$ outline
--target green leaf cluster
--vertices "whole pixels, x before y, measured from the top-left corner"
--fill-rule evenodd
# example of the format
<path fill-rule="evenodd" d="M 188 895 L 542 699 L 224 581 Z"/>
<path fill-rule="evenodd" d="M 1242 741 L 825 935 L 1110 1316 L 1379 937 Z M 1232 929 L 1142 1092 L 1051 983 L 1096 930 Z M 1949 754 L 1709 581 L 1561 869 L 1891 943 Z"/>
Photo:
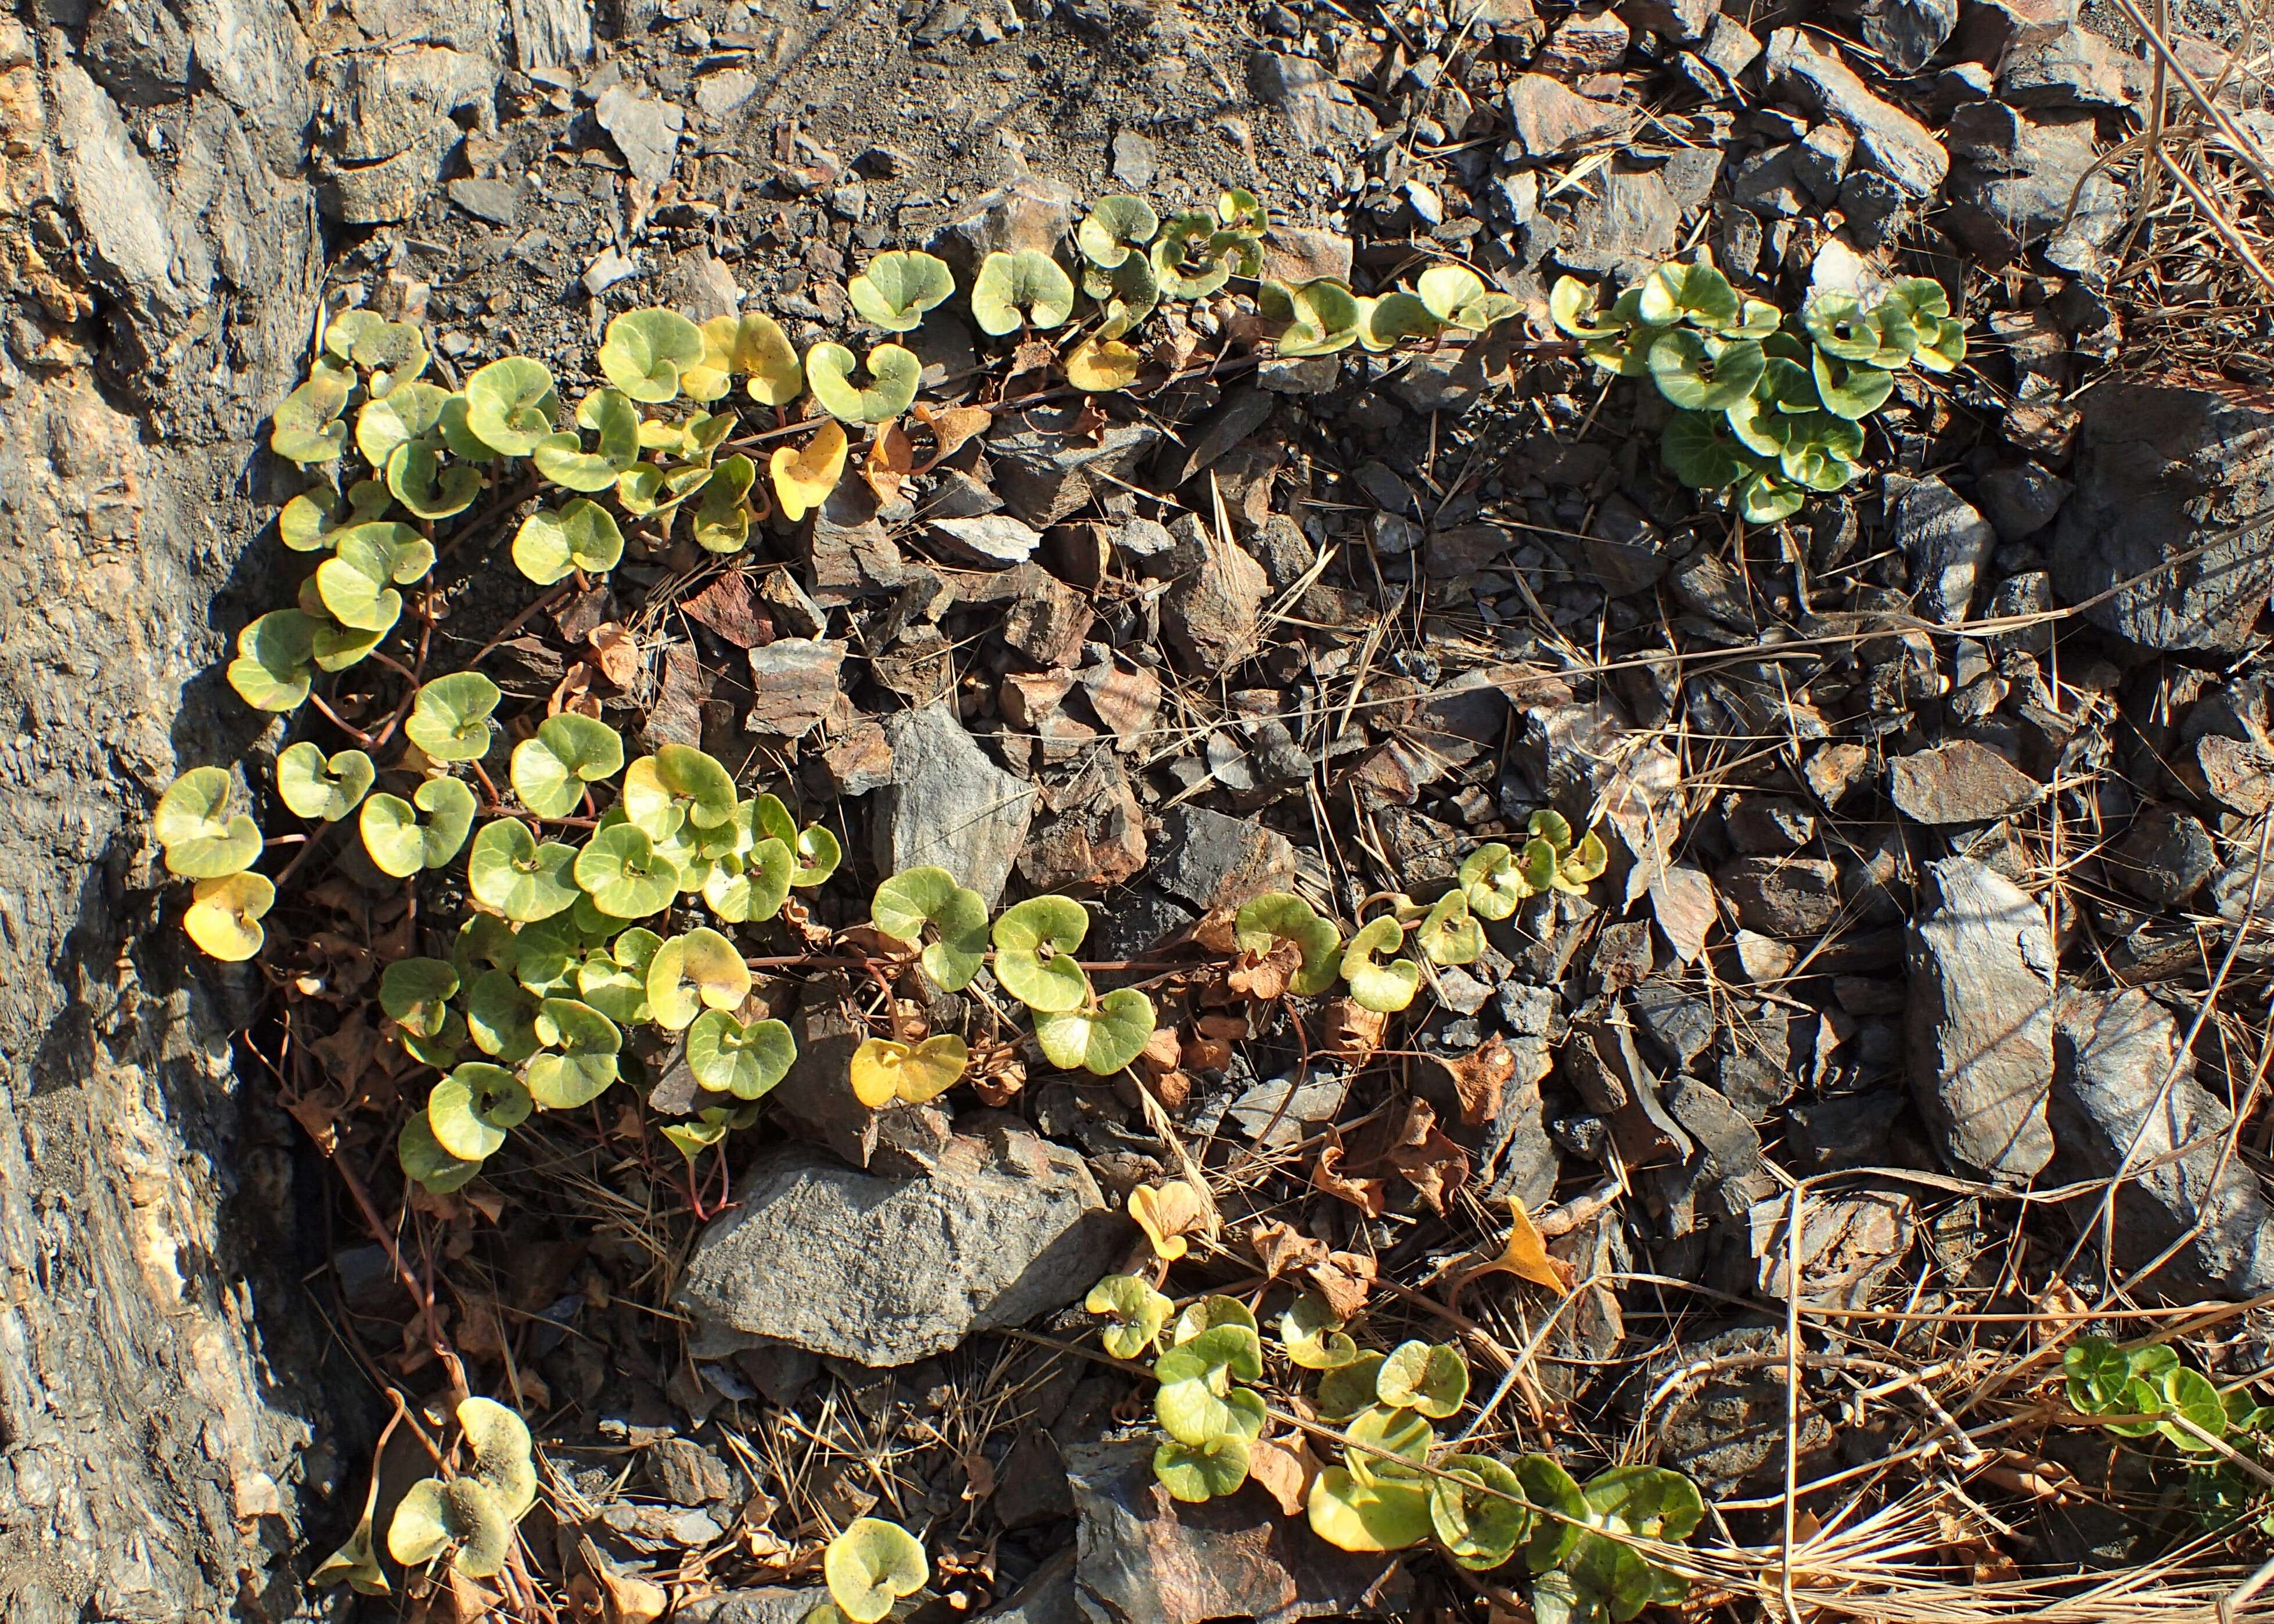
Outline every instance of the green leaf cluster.
<path fill-rule="evenodd" d="M 1559 279 L 1549 297 L 1551 319 L 1598 366 L 1623 377 L 1650 376 L 1677 412 L 1661 434 L 1661 455 L 1668 471 L 1694 489 L 1730 492 L 1739 512 L 1750 521 L 1770 523 L 1796 513 L 1811 492 L 1841 490 L 1861 472 L 1864 421 L 1890 398 L 1896 372 L 1907 367 L 1948 373 L 1965 359 L 1964 329 L 1941 285 L 1931 278 L 1901 279 L 1869 307 L 1850 293 L 1818 292 L 1795 317 L 1741 294 L 1702 256 L 1696 263 L 1668 262 L 1601 310 L 1597 289 L 1569 276 Z"/>
<path fill-rule="evenodd" d="M 1479 335 L 1520 312 L 1522 305 L 1513 296 L 1488 286 L 1472 268 L 1455 261 L 1432 266 L 1411 283 L 1376 296 L 1357 296 L 1346 282 L 1329 276 L 1291 285 L 1267 280 L 1259 289 L 1259 306 L 1266 320 L 1278 327 L 1275 350 L 1283 358 L 1334 354 L 1357 345 L 1379 354 L 1414 341 L 1435 342 L 1449 334 Z"/>
<path fill-rule="evenodd" d="M 1527 838 L 1519 849 L 1497 840 L 1480 846 L 1464 860 L 1457 876 L 1458 892 L 1476 916 L 1495 921 L 1510 918 L 1525 899 L 1555 890 L 1579 894 L 1608 868 L 1608 851 L 1600 836 L 1591 830 L 1575 840 L 1569 821 L 1551 808 L 1533 812 L 1527 823 Z"/>

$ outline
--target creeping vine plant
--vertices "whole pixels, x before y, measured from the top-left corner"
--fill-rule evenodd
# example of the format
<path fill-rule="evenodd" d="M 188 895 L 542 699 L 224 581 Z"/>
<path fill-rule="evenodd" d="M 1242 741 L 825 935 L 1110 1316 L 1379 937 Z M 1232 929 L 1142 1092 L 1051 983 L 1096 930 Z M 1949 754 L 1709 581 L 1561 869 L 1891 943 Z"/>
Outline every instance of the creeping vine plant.
<path fill-rule="evenodd" d="M 697 1103 L 666 1132 L 690 1159 L 753 1114 L 797 1059 L 792 1034 L 764 1004 L 742 929 L 783 916 L 839 867 L 840 842 L 697 748 L 670 743 L 635 758 L 606 721 L 557 702 L 534 715 L 480 671 L 438 665 L 436 565 L 478 524 L 508 522 L 510 568 L 535 587 L 567 590 L 682 536 L 706 553 L 742 553 L 757 523 L 800 521 L 832 497 L 862 438 L 864 477 L 889 481 L 916 467 L 903 413 L 945 453 L 961 441 L 917 403 L 923 368 L 905 338 L 960 290 L 979 328 L 1033 350 L 1055 343 L 1068 381 L 1091 393 L 1133 387 L 1151 363 L 1136 329 L 1168 300 L 1243 297 L 1282 357 L 1385 350 L 1482 334 L 1519 307 L 1463 265 L 1432 264 L 1410 286 L 1362 297 L 1339 280 L 1261 281 L 1269 210 L 1238 189 L 1167 217 L 1136 196 L 1101 197 L 1076 230 L 1065 262 L 1033 250 L 990 255 L 962 290 L 945 261 L 922 252 L 879 252 L 848 282 L 848 303 L 868 330 L 795 349 L 772 318 L 753 312 L 698 324 L 664 308 L 615 314 L 597 349 L 599 386 L 572 400 L 544 363 L 508 355 L 442 387 L 418 327 L 349 309 L 321 327 L 308 379 L 275 411 L 270 448 L 312 480 L 282 508 L 279 538 L 311 566 L 290 605 L 260 616 L 240 633 L 227 680 L 249 706 L 290 718 L 321 712 L 276 755 L 271 802 L 301 822 L 269 844 L 230 772 L 195 766 L 164 793 L 153 823 L 169 871 L 193 888 L 182 918 L 190 937 L 213 958 L 240 962 L 261 952 L 279 898 L 263 854 L 340 840 L 364 879 L 428 885 L 466 904 L 448 953 L 384 965 L 379 996 L 397 1039 L 437 1077 L 397 1140 L 404 1172 L 433 1192 L 463 1186 L 532 1115 L 584 1109 L 642 1067 L 641 1027 L 676 1038 Z M 869 924 L 892 966 L 952 992 L 983 974 L 1028 1009 L 1031 1051 L 1055 1066 L 1113 1074 L 1155 1039 L 1154 1005 L 1134 987 L 1098 991 L 1077 957 L 1090 921 L 1081 903 L 1046 895 L 998 914 L 944 868 L 885 876 Z M 1519 857 L 1487 846 L 1442 898 L 1396 905 L 1352 936 L 1301 898 L 1275 893 L 1241 907 L 1231 936 L 1239 954 L 1286 959 L 1285 991 L 1404 1008 L 1429 966 L 1464 963 L 1481 950 L 1480 929 L 1532 891 L 1582 884 L 1602 868 L 1601 845 L 1550 816 Z M 871 1107 L 929 1100 L 963 1079 L 974 1058 L 956 1034 L 897 1032 L 861 1045 L 845 1085 Z M 746 455 L 746 410 L 763 411 L 779 442 Z M 340 673 L 371 678 L 345 711 Z"/>
<path fill-rule="evenodd" d="M 1337 1429 L 1340 1459 L 1311 1475 L 1303 1508 L 1313 1533 L 1345 1551 L 1382 1553 L 1434 1543 L 1462 1568 L 1485 1573 L 1521 1560 L 1531 1575 L 1531 1607 L 1540 1624 L 1594 1624 L 1630 1619 L 1652 1602 L 1678 1603 L 1689 1594 L 1688 1579 L 1651 1560 L 1641 1542 L 1680 1544 L 1704 1515 L 1698 1489 L 1681 1473 L 1647 1466 L 1616 1467 L 1580 1485 L 1553 1457 L 1535 1454 L 1511 1460 L 1441 1444 L 1434 1425 L 1457 1417 L 1469 1399 L 1469 1370 L 1457 1348 L 1410 1340 L 1386 1352 L 1363 1351 L 1319 1293 L 1303 1292 L 1276 1319 L 1276 1354 L 1286 1364 L 1285 1386 L 1315 1372 L 1307 1412 Z M 1300 1430 L 1272 1441 L 1274 1425 L 1295 1428 L 1297 1414 L 1276 1410 L 1259 1389 L 1271 1351 L 1248 1304 L 1231 1297 L 1202 1297 L 1175 1313 L 1173 1303 L 1139 1276 L 1113 1275 L 1098 1282 L 1084 1305 L 1103 1320 L 1105 1351 L 1126 1361 L 1154 1355 L 1155 1418 L 1165 1435 L 1155 1452 L 1154 1474 L 1172 1499 L 1199 1503 L 1236 1492 L 1250 1476 L 1258 1449 L 1294 1450 Z"/>
<path fill-rule="evenodd" d="M 1698 263 L 1668 262 L 1601 310 L 1597 289 L 1570 276 L 1558 279 L 1549 299 L 1552 319 L 1598 366 L 1623 377 L 1650 377 L 1677 412 L 1663 431 L 1660 451 L 1668 471 L 1694 489 L 1732 492 L 1738 509 L 1748 521 L 1773 522 L 1796 513 L 1811 492 L 1837 492 L 1856 477 L 1864 453 L 1864 421 L 1891 396 L 1896 372 L 1909 367 L 1948 373 L 1965 358 L 1964 327 L 1941 284 L 1930 278 L 1900 279 L 1868 307 L 1850 293 L 1818 291 L 1795 317 L 1738 292 L 1703 256 Z"/>

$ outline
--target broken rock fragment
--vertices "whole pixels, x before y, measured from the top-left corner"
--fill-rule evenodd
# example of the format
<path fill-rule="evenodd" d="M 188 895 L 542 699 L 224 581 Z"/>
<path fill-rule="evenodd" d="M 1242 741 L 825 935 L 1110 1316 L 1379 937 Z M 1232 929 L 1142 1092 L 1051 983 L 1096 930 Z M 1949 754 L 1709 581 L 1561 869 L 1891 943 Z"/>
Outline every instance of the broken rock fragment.
<path fill-rule="evenodd" d="M 802 638 L 782 638 L 749 650 L 752 696 L 745 724 L 748 732 L 801 738 L 826 718 L 840 694 L 838 673 L 844 656 L 843 645 L 832 642 Z"/>
<path fill-rule="evenodd" d="M 1962 739 L 1890 761 L 1888 793 L 1899 809 L 1917 823 L 1939 825 L 1985 822 L 2005 816 L 2037 801 L 2044 787 L 1993 750 L 1976 741 Z"/>
<path fill-rule="evenodd" d="M 927 864 L 944 867 L 991 906 L 998 900 L 1033 815 L 1036 793 L 1029 783 L 998 768 L 987 757 L 946 703 L 936 703 L 892 718 L 885 726 L 896 777 L 884 791 L 877 821 L 879 868 L 890 875 Z"/>
<path fill-rule="evenodd" d="M 1969 859 L 1958 856 L 1929 866 L 1921 888 L 1919 915 L 1909 929 L 1907 1043 L 1911 1086 L 1932 1139 L 1954 1166 L 2001 1182 L 2020 1183 L 2042 1169 L 2054 1151 L 2045 1109 L 2052 1076 L 2052 936 L 2038 904 L 2008 879 Z"/>

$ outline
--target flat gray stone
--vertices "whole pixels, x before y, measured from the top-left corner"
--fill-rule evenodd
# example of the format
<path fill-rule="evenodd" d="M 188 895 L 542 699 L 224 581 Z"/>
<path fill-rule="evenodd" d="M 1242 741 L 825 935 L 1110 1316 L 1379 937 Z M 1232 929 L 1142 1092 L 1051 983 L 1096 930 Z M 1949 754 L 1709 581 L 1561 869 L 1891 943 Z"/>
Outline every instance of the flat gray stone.
<path fill-rule="evenodd" d="M 621 152 L 635 177 L 653 186 L 670 177 L 685 120 L 682 109 L 643 94 L 629 82 L 621 81 L 602 92 L 593 107 L 594 117 Z"/>
<path fill-rule="evenodd" d="M 747 731 L 795 738 L 804 736 L 827 717 L 840 695 L 839 672 L 846 651 L 840 643 L 787 636 L 748 650 L 753 695 L 745 724 Z"/>
<path fill-rule="evenodd" d="M 950 705 L 937 703 L 888 718 L 885 727 L 893 764 L 894 779 L 880 792 L 882 802 L 877 821 L 877 862 L 888 875 L 926 864 L 945 868 L 992 906 L 998 899 L 1033 816 L 1036 796 L 1033 786 L 994 765 L 963 726 Z"/>
<path fill-rule="evenodd" d="M 471 216 L 496 225 L 509 226 L 515 222 L 519 209 L 519 188 L 510 182 L 460 177 L 447 184 L 450 201 Z"/>
<path fill-rule="evenodd" d="M 1907 1042 L 1911 1086 L 1937 1147 L 1956 1167 L 2000 1182 L 2021 1183 L 2042 1169 L 2054 1152 L 2044 1109 L 2052 1076 L 2052 938 L 2041 907 L 2009 880 L 1969 858 L 1951 858 L 1930 865 L 1923 880 L 1919 916 L 1909 929 Z"/>
<path fill-rule="evenodd" d="M 2101 250 L 2124 224 L 2124 192 L 2097 165 L 2097 115 L 2088 110 L 2022 111 L 1999 102 L 1983 101 L 1962 105 L 1951 117 L 1948 132 L 1953 165 L 1948 181 L 1946 229 L 1990 266 L 2004 265 L 2034 247 L 2058 267 L 2081 271 L 2097 268 Z"/>
<path fill-rule="evenodd" d="M 2247 1162 L 2224 1154 L 2233 1121 L 2227 1107 L 2195 1080 L 2194 1058 L 2179 1050 L 2180 1034 L 2173 1015 L 2142 992 L 2133 989 L 2112 996 L 2079 991 L 2065 995 L 2059 1009 L 2053 1091 L 2053 1131 L 2063 1155 L 2079 1157 L 2086 1177 L 2111 1177 L 2128 1168 L 2116 1199 L 2114 1261 L 2120 1271 L 2144 1267 L 2201 1221 L 2202 1233 L 2155 1275 L 2151 1289 L 2178 1299 L 2207 1295 L 2244 1298 L 2274 1289 L 2274 1215 Z"/>
<path fill-rule="evenodd" d="M 899 1179 L 855 1170 L 812 1147 L 791 1142 L 762 1152 L 736 1190 L 737 1207 L 712 1223 L 700 1238 L 673 1303 L 695 1316 L 715 1347 L 726 1335 L 778 1342 L 876 1368 L 898 1366 L 953 1350 L 971 1334 L 1020 1323 L 1075 1301 L 1111 1266 L 1130 1232 L 1126 1220 L 1110 1212 L 1079 1154 L 1024 1132 L 1006 1132 L 993 1147 L 971 1139 L 953 1139 L 929 1175 Z"/>
<path fill-rule="evenodd" d="M 954 561 L 982 568 L 1001 568 L 1024 562 L 1031 557 L 1042 540 L 1037 530 L 1005 513 L 987 513 L 968 517 L 936 519 L 924 526 L 924 538 L 950 555 Z"/>

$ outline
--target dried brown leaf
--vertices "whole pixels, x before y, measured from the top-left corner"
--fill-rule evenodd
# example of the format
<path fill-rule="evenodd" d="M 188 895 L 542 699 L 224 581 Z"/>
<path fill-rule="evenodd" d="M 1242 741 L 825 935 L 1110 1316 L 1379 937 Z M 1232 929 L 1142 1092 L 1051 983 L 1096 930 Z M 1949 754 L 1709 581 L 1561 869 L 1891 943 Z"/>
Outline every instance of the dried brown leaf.
<path fill-rule="evenodd" d="M 1300 1232 L 1284 1221 L 1276 1220 L 1254 1225 L 1245 1238 L 1260 1260 L 1268 1277 L 1276 1278 L 1293 1269 L 1327 1263 L 1329 1253 L 1325 1243 Z"/>
<path fill-rule="evenodd" d="M 1413 1186 L 1434 1212 L 1443 1214 L 1447 1192 L 1458 1190 L 1467 1180 L 1472 1164 L 1467 1152 L 1438 1128 L 1435 1109 L 1425 1101 L 1413 1100 L 1397 1139 L 1382 1160 Z"/>
<path fill-rule="evenodd" d="M 1515 1071 L 1515 1056 L 1497 1033 L 1471 1054 L 1440 1063 L 1451 1077 L 1459 1099 L 1461 1122 L 1472 1127 L 1492 1121 L 1499 1112 L 1503 1089 Z"/>
<path fill-rule="evenodd" d="M 908 436 L 896 420 L 885 424 L 875 433 L 862 467 L 862 477 L 875 492 L 880 503 L 889 503 L 898 499 L 903 482 L 914 470 L 914 447 Z"/>
<path fill-rule="evenodd" d="M 1278 1502 L 1284 1515 L 1292 1517 L 1304 1514 L 1312 1484 L 1321 1465 L 1299 1432 L 1280 1440 L 1260 1439 L 1251 1443 L 1249 1476 Z"/>
<path fill-rule="evenodd" d="M 1377 1265 L 1373 1258 L 1346 1252 L 1332 1252 L 1324 1263 L 1309 1267 L 1306 1271 L 1337 1317 L 1348 1321 L 1362 1312 L 1377 1274 Z"/>
<path fill-rule="evenodd" d="M 594 628 L 586 639 L 593 652 L 593 661 L 604 677 L 619 688 L 629 688 L 637 678 L 641 665 L 639 647 L 636 637 L 617 622 L 606 622 Z"/>
<path fill-rule="evenodd" d="M 1328 1053 L 1336 1058 L 1354 1064 L 1362 1063 L 1380 1049 L 1389 1019 L 1386 1014 L 1366 1008 L 1347 997 L 1331 1001 L 1325 1011 L 1324 1041 Z"/>
<path fill-rule="evenodd" d="M 1385 1208 L 1386 1187 L 1382 1180 L 1353 1178 L 1341 1169 L 1346 1153 L 1337 1131 L 1329 1129 L 1326 1144 L 1321 1146 L 1311 1172 L 1313 1186 L 1349 1203 L 1370 1217 L 1379 1217 Z"/>
<path fill-rule="evenodd" d="M 915 417 L 935 438 L 935 449 L 930 458 L 912 471 L 918 474 L 927 472 L 949 458 L 968 441 L 986 432 L 992 424 L 994 415 L 983 406 L 953 406 L 936 411 L 920 402 L 912 408 Z"/>

